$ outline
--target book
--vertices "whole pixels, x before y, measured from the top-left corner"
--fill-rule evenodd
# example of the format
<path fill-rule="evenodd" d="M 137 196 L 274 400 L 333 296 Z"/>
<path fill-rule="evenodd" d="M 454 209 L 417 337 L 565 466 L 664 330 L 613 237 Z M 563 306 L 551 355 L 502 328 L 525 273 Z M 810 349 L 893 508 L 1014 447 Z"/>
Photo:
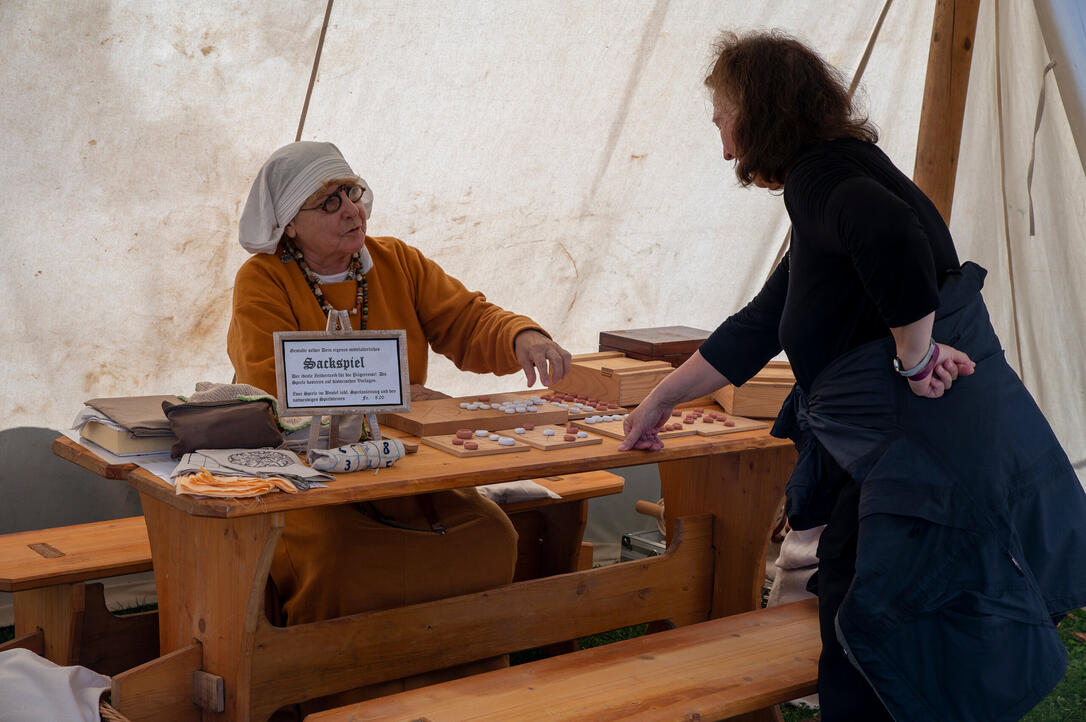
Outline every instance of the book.
<path fill-rule="evenodd" d="M 88 421 L 80 431 L 80 435 L 107 450 L 120 456 L 169 452 L 178 439 L 173 435 L 147 437 L 145 436 L 137 437 L 125 430 L 117 429 L 95 421 Z"/>

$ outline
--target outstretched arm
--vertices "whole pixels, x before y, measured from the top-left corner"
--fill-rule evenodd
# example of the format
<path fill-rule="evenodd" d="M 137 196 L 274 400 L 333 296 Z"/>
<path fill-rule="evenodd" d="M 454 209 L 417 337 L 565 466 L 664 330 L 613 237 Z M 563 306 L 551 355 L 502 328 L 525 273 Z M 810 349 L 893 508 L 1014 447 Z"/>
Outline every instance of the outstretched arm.
<path fill-rule="evenodd" d="M 663 445 L 658 436 L 658 430 L 670 416 L 673 409 L 678 404 L 704 396 L 730 383 L 728 379 L 713 367 L 698 351 L 678 368 L 666 377 L 624 421 L 625 439 L 619 446 L 619 450 L 641 449 L 646 450 L 660 450 Z"/>

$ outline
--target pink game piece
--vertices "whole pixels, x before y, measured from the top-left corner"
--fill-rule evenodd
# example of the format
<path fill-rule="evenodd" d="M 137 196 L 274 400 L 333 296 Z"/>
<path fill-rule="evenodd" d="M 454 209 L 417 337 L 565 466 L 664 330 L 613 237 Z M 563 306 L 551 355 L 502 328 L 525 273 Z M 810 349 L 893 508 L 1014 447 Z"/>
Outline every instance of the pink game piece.
<path fill-rule="evenodd" d="M 571 434 L 567 433 L 563 437 L 565 441 L 570 442 L 577 440 L 575 434 Z"/>
<path fill-rule="evenodd" d="M 570 425 L 565 430 L 567 434 L 574 434 L 578 431 L 577 427 Z"/>
<path fill-rule="evenodd" d="M 487 395 L 477 396 L 477 400 L 481 402 L 489 402 L 491 396 Z"/>
<path fill-rule="evenodd" d="M 535 428 L 533 424 L 532 424 L 527 423 L 523 425 L 523 428 L 527 431 L 535 430 L 533 429 Z"/>
<path fill-rule="evenodd" d="M 473 434 L 471 430 L 467 429 L 459 429 L 456 433 L 457 439 L 464 440 L 472 438 Z"/>
<path fill-rule="evenodd" d="M 454 438 L 450 440 L 453 445 L 461 446 L 459 445 L 464 445 L 464 439 L 459 437 Z"/>
<path fill-rule="evenodd" d="M 735 421 L 728 419 L 723 422 L 724 425 L 729 427 L 733 427 L 736 425 Z"/>
<path fill-rule="evenodd" d="M 478 443 L 471 441 L 467 441 L 463 443 L 464 448 L 468 450 L 474 450 L 478 449 Z"/>

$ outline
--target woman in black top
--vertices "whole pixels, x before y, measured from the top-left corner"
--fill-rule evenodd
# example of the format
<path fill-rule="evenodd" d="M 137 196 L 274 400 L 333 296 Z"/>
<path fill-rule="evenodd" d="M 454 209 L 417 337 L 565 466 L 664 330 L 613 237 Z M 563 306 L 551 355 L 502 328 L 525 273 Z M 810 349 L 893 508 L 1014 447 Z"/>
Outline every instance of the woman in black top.
<path fill-rule="evenodd" d="M 979 295 L 984 269 L 960 264 L 948 229 L 931 201 L 874 145 L 878 133 L 855 111 L 839 74 L 799 41 L 776 33 L 723 36 L 707 81 L 726 160 L 735 160 L 740 184 L 782 190 L 792 225 L 791 248 L 754 300 L 724 322 L 689 360 L 664 380 L 628 418 L 622 449 L 660 450 L 658 431 L 676 405 L 750 378 L 783 348 L 798 382 L 773 431 L 796 440 L 800 458 L 786 493 L 790 523 L 798 529 L 829 523 L 819 544 L 819 570 L 811 586 L 819 596 L 823 643 L 818 682 L 823 720 L 936 719 L 1013 719 L 1030 708 L 1062 675 L 1057 657 L 1063 650 L 1049 617 L 1086 601 L 1086 577 L 1066 581 L 1084 563 L 1070 560 L 1086 551 L 1086 497 L 1055 438 L 1001 352 Z M 1008 684 L 992 671 L 988 640 L 996 640 L 1032 677 Z M 1050 534 L 1065 544 L 1054 563 Z M 1028 444 L 1008 440 L 1015 433 L 1031 439 Z"/>

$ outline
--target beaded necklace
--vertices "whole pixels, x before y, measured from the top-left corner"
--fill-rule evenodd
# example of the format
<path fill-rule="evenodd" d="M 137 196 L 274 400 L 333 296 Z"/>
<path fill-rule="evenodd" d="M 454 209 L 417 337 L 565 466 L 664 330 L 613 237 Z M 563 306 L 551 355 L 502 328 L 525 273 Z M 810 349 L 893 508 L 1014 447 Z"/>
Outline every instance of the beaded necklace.
<path fill-rule="evenodd" d="M 346 280 L 355 280 L 357 285 L 356 296 L 356 307 L 349 312 L 354 315 L 361 313 L 361 322 L 359 330 L 365 330 L 368 322 L 368 288 L 366 276 L 362 269 L 361 256 L 361 251 L 356 251 L 351 257 L 348 267 Z M 282 262 L 287 263 L 292 259 L 296 262 L 322 310 L 327 314 L 333 310 L 331 304 L 326 301 L 317 275 L 308 267 L 300 250 L 288 239 L 284 239 L 285 251 L 281 257 Z"/>

